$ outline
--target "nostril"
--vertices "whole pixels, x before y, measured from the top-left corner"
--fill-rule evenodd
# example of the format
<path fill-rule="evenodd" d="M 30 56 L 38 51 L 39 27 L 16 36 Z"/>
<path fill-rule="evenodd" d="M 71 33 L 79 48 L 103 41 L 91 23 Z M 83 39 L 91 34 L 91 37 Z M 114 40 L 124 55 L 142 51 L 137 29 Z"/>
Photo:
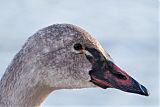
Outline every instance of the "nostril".
<path fill-rule="evenodd" d="M 118 79 L 127 80 L 127 77 L 124 75 L 118 72 L 114 72 L 113 75 L 117 77 Z"/>

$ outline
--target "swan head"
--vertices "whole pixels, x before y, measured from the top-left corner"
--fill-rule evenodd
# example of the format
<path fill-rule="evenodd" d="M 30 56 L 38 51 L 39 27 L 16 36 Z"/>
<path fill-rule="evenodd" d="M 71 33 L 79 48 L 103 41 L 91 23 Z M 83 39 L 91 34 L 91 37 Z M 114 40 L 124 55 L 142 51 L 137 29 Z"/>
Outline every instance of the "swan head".
<path fill-rule="evenodd" d="M 131 77 L 123 70 L 118 67 L 113 61 L 109 54 L 104 50 L 96 39 L 95 39 L 88 33 L 84 30 L 76 26 L 68 24 L 57 24 L 42 29 L 29 38 L 27 43 L 24 45 L 23 52 L 29 54 L 30 57 L 28 59 L 33 63 L 28 66 L 32 66 L 30 72 L 35 73 L 38 79 L 37 81 L 55 89 L 66 89 L 96 87 L 98 86 L 105 89 L 108 88 L 115 88 L 119 89 L 123 91 L 134 93 L 145 95 L 147 96 L 148 92 L 146 88 L 138 83 L 138 82 Z"/>

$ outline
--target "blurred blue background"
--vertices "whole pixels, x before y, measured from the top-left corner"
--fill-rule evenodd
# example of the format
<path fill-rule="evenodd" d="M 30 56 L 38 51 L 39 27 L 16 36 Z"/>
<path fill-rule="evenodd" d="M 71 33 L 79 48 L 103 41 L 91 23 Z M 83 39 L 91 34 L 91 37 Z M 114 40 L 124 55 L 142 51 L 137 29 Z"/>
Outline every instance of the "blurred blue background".
<path fill-rule="evenodd" d="M 53 92 L 46 100 L 43 105 L 45 107 L 67 107 L 86 107 L 90 106 L 95 107 L 121 107 L 119 106 L 128 107 L 158 107 L 159 103 L 159 83 L 158 60 L 158 0 L 24 0 L 0 0 L 0 78 L 3 74 L 7 66 L 11 61 L 14 56 L 20 49 L 29 36 L 33 35 L 38 29 L 57 23 L 69 23 L 74 24 L 80 26 L 92 34 L 96 38 L 99 40 L 102 45 L 110 54 L 116 63 L 124 69 L 132 76 L 141 83 L 148 88 L 151 93 L 149 97 L 145 97 L 133 94 L 126 93 L 115 89 L 109 89 L 105 90 L 98 88 L 87 89 L 73 90 L 61 90 Z"/>

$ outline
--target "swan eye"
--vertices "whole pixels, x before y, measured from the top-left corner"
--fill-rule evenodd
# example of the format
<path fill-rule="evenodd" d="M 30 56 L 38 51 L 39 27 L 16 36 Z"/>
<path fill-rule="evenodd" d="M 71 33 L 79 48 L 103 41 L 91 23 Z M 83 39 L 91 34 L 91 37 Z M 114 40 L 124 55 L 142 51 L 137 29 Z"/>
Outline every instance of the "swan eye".
<path fill-rule="evenodd" d="M 79 43 L 77 43 L 74 45 L 74 49 L 77 51 L 83 50 L 83 46 Z"/>

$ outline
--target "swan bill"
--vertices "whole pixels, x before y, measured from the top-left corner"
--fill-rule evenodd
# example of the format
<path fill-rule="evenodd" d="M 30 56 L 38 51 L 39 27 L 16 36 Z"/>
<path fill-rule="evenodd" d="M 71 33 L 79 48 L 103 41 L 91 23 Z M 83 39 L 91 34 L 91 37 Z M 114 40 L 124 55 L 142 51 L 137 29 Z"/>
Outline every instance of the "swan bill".
<path fill-rule="evenodd" d="M 89 49 L 88 47 L 88 50 L 92 55 L 93 56 L 89 55 L 86 54 L 87 59 L 89 60 L 92 65 L 92 70 L 89 71 L 89 74 L 91 78 L 90 82 L 91 82 L 96 85 L 104 89 L 109 88 L 114 88 L 127 92 L 134 93 L 146 96 L 149 96 L 149 92 L 148 91 L 144 86 L 140 84 L 130 76 L 123 70 L 111 61 L 107 60 L 100 51 L 96 50 L 98 49 L 91 48 Z"/>

